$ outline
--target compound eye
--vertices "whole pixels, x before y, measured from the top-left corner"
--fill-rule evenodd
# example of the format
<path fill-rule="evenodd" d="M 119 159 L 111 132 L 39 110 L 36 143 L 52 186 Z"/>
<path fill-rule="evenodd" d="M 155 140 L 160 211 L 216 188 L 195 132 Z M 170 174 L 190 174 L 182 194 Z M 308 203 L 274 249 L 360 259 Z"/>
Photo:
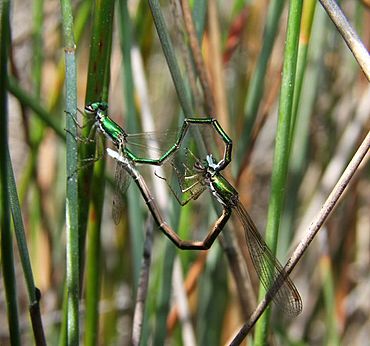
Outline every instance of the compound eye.
<path fill-rule="evenodd" d="M 90 105 L 86 105 L 85 108 L 85 112 L 92 113 L 94 112 L 94 108 L 93 108 L 92 104 L 88 104 Z"/>

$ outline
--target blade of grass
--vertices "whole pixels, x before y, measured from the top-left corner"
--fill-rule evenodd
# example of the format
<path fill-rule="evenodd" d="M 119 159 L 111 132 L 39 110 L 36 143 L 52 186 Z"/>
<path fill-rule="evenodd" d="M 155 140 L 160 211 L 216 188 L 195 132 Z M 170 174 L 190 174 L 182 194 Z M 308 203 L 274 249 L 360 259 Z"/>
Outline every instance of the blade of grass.
<path fill-rule="evenodd" d="M 104 191 L 104 181 L 102 177 L 104 173 L 104 159 L 94 166 L 94 192 L 91 196 L 92 173 L 92 169 L 83 169 L 79 171 L 78 197 L 79 201 L 79 223 L 80 285 L 82 281 L 83 275 L 86 234 L 91 238 L 88 251 L 88 269 L 86 287 L 86 313 L 85 344 L 95 344 L 97 339 L 98 331 L 98 308 L 100 287 L 99 286 L 100 275 L 99 271 L 100 267 L 100 262 L 97 266 L 95 261 L 98 261 L 100 252 L 100 233 L 102 210 Z M 88 103 L 95 101 L 106 99 L 104 91 L 106 79 L 108 62 L 110 50 L 111 34 L 111 26 L 113 22 L 113 15 L 114 1 L 96 1 L 95 3 L 90 50 L 90 54 L 85 102 Z M 94 156 L 95 152 L 95 143 L 81 145 L 80 155 L 81 160 Z M 90 133 L 92 124 L 85 118 L 85 126 L 83 132 L 83 136 L 88 137 Z M 89 214 L 89 208 L 93 209 Z M 89 219 L 89 230 L 87 227 Z M 89 202 L 91 198 L 92 203 Z"/>
<path fill-rule="evenodd" d="M 86 34 L 86 28 L 87 24 L 91 17 L 91 13 L 92 9 L 90 0 L 85 0 L 79 4 L 75 10 L 73 24 L 73 33 L 74 39 L 76 46 L 76 50 L 78 49 L 79 45 L 83 38 L 83 35 Z M 56 79 L 54 84 L 54 88 L 50 92 L 48 102 L 48 109 L 52 111 L 56 110 L 60 105 L 60 100 L 64 95 L 61 89 L 64 85 L 65 73 L 65 64 L 64 57 L 61 57 L 57 65 Z"/>
<path fill-rule="evenodd" d="M 156 226 L 152 218 L 151 220 L 147 222 L 146 229 L 146 233 L 143 253 L 139 280 L 134 312 L 133 321 L 131 344 L 135 346 L 139 346 L 142 335 L 143 322 L 145 318 L 145 305 L 148 292 L 147 293 L 149 279 L 150 269 L 152 250 L 153 245 L 154 229 Z"/>
<path fill-rule="evenodd" d="M 10 14 L 10 1 L 4 0 L 0 9 L 0 87 L 0 158 L 0 174 L 2 191 L 1 196 L 1 263 L 5 289 L 8 323 L 10 335 L 10 341 L 12 345 L 21 345 L 17 300 L 17 294 L 12 239 L 10 225 L 10 212 L 7 169 L 9 164 L 8 161 L 8 114 L 7 95 L 5 87 L 7 76 L 8 41 L 10 26 L 9 16 Z"/>
<path fill-rule="evenodd" d="M 205 100 L 206 112 L 211 116 L 215 116 L 215 108 L 213 96 L 211 92 L 203 58 L 201 52 L 201 50 L 197 36 L 188 0 L 181 0 L 181 4 L 183 12 L 185 27 L 188 35 L 189 43 L 194 62 L 199 78 L 202 87 Z"/>
<path fill-rule="evenodd" d="M 358 63 L 368 80 L 370 82 L 370 56 L 368 51 L 355 31 L 350 24 L 342 11 L 336 1 L 332 0 L 320 0 L 321 5 L 323 6 L 345 41 L 348 47 L 349 47 Z"/>
<path fill-rule="evenodd" d="M 246 153 L 255 121 L 257 116 L 260 103 L 263 96 L 264 84 L 268 62 L 270 58 L 273 46 L 278 29 L 279 22 L 284 5 L 284 1 L 278 0 L 272 0 L 269 5 L 267 15 L 263 38 L 263 46 L 254 72 L 249 86 L 246 100 L 244 114 L 245 122 L 235 155 L 233 168 L 236 176 L 240 175 L 243 164 L 244 158 L 248 156 Z"/>
<path fill-rule="evenodd" d="M 94 345 L 98 344 L 99 326 L 99 307 L 101 283 L 101 231 L 102 211 L 104 199 L 105 177 L 105 160 L 101 160 L 95 164 L 92 183 L 95 187 L 99 186 L 99 188 L 94 188 L 92 191 L 89 214 L 89 220 L 87 232 L 88 245 L 86 255 L 86 314 L 85 337 L 85 345 Z"/>
<path fill-rule="evenodd" d="M 164 345 L 166 339 L 167 323 L 167 319 L 168 313 L 170 309 L 170 300 L 172 285 L 172 277 L 174 262 L 176 254 L 176 249 L 171 242 L 167 241 L 166 240 L 163 259 L 162 277 L 160 279 L 160 286 L 157 291 L 158 293 L 158 297 L 156 302 L 155 317 L 155 325 L 153 335 L 153 345 Z"/>
<path fill-rule="evenodd" d="M 95 345 L 98 343 L 99 327 L 99 307 L 101 284 L 101 226 L 103 205 L 104 201 L 105 179 L 105 160 L 101 159 L 94 166 L 94 172 L 92 182 L 93 186 L 89 210 L 89 219 L 87 231 L 88 244 L 86 266 L 86 314 L 85 345 Z M 110 79 L 110 61 L 112 42 L 112 37 L 114 10 L 114 1 L 96 2 L 95 12 L 97 23 L 100 27 L 101 33 L 100 39 L 105 41 L 92 42 L 92 45 L 98 43 L 95 53 L 100 54 L 101 44 L 104 45 L 105 54 L 101 61 L 94 61 L 94 63 L 102 65 L 101 69 L 102 75 L 100 82 L 101 93 L 99 99 L 108 100 L 108 95 Z M 86 100 L 88 100 L 89 93 L 87 91 Z M 93 82 L 99 82 L 97 79 Z"/>
<path fill-rule="evenodd" d="M 289 10 L 284 57 L 284 61 L 283 72 L 278 114 L 278 124 L 276 138 L 273 168 L 271 182 L 271 189 L 266 230 L 266 241 L 274 255 L 276 253 L 278 234 L 280 219 L 284 202 L 284 188 L 286 184 L 289 158 L 290 138 L 292 111 L 296 72 L 300 26 L 303 3 L 299 1 L 290 1 Z M 255 339 L 256 345 L 263 345 L 267 343 L 270 312 L 269 309 L 257 323 Z M 260 286 L 260 296 L 265 295 L 265 290 Z"/>
<path fill-rule="evenodd" d="M 193 4 L 193 18 L 196 30 L 197 36 L 199 43 L 200 44 L 201 44 L 205 26 L 206 22 L 206 17 L 208 5 L 208 0 L 203 0 L 205 1 L 194 1 Z"/>
<path fill-rule="evenodd" d="M 86 90 L 85 103 L 87 104 L 91 102 L 103 100 L 103 90 L 109 50 L 109 30 L 107 30 L 113 21 L 113 0 L 106 1 L 96 1 L 95 3 L 91 39 L 87 86 Z M 79 210 L 80 260 L 80 267 L 83 268 L 85 241 L 87 226 L 92 175 L 92 170 L 88 169 L 81 169 L 79 172 Z M 95 152 L 95 143 L 91 143 L 81 145 L 79 156 L 81 160 L 94 156 Z M 92 124 L 85 119 L 84 129 L 82 135 L 87 138 L 90 133 Z M 83 272 L 80 268 L 80 281 L 81 280 Z"/>
<path fill-rule="evenodd" d="M 77 127 L 74 119 L 77 119 L 77 85 L 76 76 L 75 45 L 73 33 L 73 24 L 72 5 L 69 0 L 61 0 L 63 30 L 66 72 L 66 126 L 68 131 L 66 138 L 66 173 L 67 178 L 66 187 L 66 269 L 67 295 L 67 326 L 67 339 L 68 345 L 78 345 L 79 343 L 79 272 L 79 245 L 78 212 L 79 207 L 78 200 L 78 183 L 76 175 L 78 159 L 77 132 Z"/>
<path fill-rule="evenodd" d="M 227 291 L 227 275 L 226 264 L 220 246 L 216 245 L 210 252 L 209 256 L 207 258 L 206 268 L 203 276 L 201 279 L 199 293 L 199 302 L 197 318 L 197 329 L 198 343 L 201 345 L 215 345 L 220 343 L 222 331 L 222 322 L 224 318 L 228 296 Z"/>
<path fill-rule="evenodd" d="M 298 52 L 295 84 L 294 91 L 294 96 L 293 100 L 291 134 L 291 138 L 290 142 L 292 146 L 293 139 L 293 135 L 295 131 L 295 124 L 297 115 L 297 111 L 301 95 L 302 86 L 306 68 L 307 60 L 307 55 L 311 34 L 312 24 L 314 16 L 316 5 L 316 1 L 312 0 L 309 0 L 304 2 L 302 14 L 301 32 L 300 34 Z"/>
<path fill-rule="evenodd" d="M 181 106 L 185 116 L 188 117 L 192 115 L 192 108 L 191 103 L 188 96 L 186 87 L 180 72 L 175 53 L 170 37 L 160 6 L 159 2 L 156 0 L 149 0 L 149 3 L 153 18 L 159 38 L 161 42 L 162 47 L 173 81 Z"/>
<path fill-rule="evenodd" d="M 9 201 L 13 220 L 15 233 L 21 261 L 27 287 L 29 299 L 29 307 L 35 342 L 38 345 L 46 345 L 46 343 L 42 323 L 39 302 L 40 298 L 40 294 L 38 290 L 35 286 L 29 255 L 22 216 L 21 210 L 18 197 L 14 175 L 9 152 L 7 152 L 8 168 L 7 172 L 8 176 Z"/>
<path fill-rule="evenodd" d="M 74 28 L 73 26 L 74 39 L 76 46 L 76 50 L 79 46 L 79 44 L 82 40 L 83 36 L 86 32 L 86 27 L 91 16 L 92 8 L 92 0 L 83 0 L 76 9 L 74 15 Z M 58 63 L 56 75 L 55 88 L 51 91 L 48 102 L 48 109 L 51 111 L 57 111 L 60 104 L 60 101 L 62 94 L 60 86 L 64 83 L 65 75 L 65 63 L 63 58 L 61 58 Z"/>
<path fill-rule="evenodd" d="M 212 105 L 216 112 L 218 120 L 225 130 L 226 132 L 230 133 L 229 124 L 229 119 L 227 97 L 225 87 L 224 68 L 222 60 L 221 34 L 217 4 L 214 0 L 208 3 L 208 16 L 209 46 L 212 63 L 209 64 L 211 77 L 213 82 L 212 85 L 214 105 Z"/>
<path fill-rule="evenodd" d="M 284 256 L 286 254 L 293 235 L 294 219 L 297 210 L 299 189 L 308 160 L 308 151 L 310 123 L 311 118 L 315 101 L 317 98 L 317 92 L 319 85 L 320 71 L 322 71 L 322 62 L 324 46 L 325 31 L 328 21 L 324 11 L 320 8 L 316 11 L 314 29 L 309 47 L 309 63 L 302 79 L 302 90 L 299 105 L 296 99 L 296 95 L 293 107 L 297 117 L 295 128 L 296 136 L 292 139 L 291 148 L 291 160 L 289 164 L 289 181 L 287 189 L 284 213 L 282 217 L 281 229 L 285 231 L 281 233 L 280 244 L 278 251 L 278 255 Z M 302 16 L 306 16 L 304 8 Z M 312 1 L 306 1 L 307 4 Z M 300 64 L 300 58 L 297 63 Z M 316 3 L 314 0 L 311 2 Z"/>
<path fill-rule="evenodd" d="M 133 80 L 132 69 L 131 54 L 132 40 L 133 42 L 131 21 L 126 2 L 119 2 L 119 8 L 120 38 L 121 47 L 123 58 L 123 72 L 124 70 L 123 86 L 126 109 L 126 125 L 129 132 L 138 132 L 139 126 L 137 122 L 136 115 L 135 101 L 134 92 L 135 88 Z M 133 257 L 133 268 L 134 290 L 134 296 L 136 291 L 139 278 L 140 266 L 143 251 L 144 237 L 144 222 L 142 218 L 140 201 L 141 197 L 139 193 L 136 189 L 129 189 L 127 196 L 128 200 L 130 235 L 130 239 L 132 244 L 131 249 Z"/>

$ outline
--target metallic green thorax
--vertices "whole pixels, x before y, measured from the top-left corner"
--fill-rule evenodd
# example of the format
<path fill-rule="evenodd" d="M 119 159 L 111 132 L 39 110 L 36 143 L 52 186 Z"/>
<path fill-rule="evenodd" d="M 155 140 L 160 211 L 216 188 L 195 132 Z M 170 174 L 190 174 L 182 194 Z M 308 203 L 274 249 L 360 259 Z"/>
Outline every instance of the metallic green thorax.
<path fill-rule="evenodd" d="M 116 123 L 107 116 L 100 119 L 102 120 L 98 122 L 98 126 L 103 133 L 113 141 L 116 146 L 118 145 L 118 146 L 122 144 L 127 136 L 124 130 Z"/>
<path fill-rule="evenodd" d="M 125 144 L 127 135 L 125 131 L 116 123 L 108 116 L 108 103 L 101 101 L 99 102 L 94 102 L 85 106 L 85 112 L 88 114 L 94 115 L 95 121 L 94 126 L 100 130 L 104 135 L 114 143 L 115 147 L 121 151 Z"/>
<path fill-rule="evenodd" d="M 225 179 L 221 173 L 215 172 L 209 179 L 209 187 L 212 193 L 217 199 L 220 203 L 226 206 L 230 207 L 234 207 L 238 200 L 238 193 L 232 185 Z"/>

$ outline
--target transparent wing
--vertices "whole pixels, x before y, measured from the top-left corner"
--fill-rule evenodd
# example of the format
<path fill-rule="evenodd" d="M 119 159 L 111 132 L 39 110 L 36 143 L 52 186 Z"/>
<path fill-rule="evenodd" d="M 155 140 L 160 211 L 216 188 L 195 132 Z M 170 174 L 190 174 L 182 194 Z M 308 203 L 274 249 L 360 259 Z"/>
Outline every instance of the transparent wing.
<path fill-rule="evenodd" d="M 114 223 L 117 225 L 121 219 L 123 207 L 122 195 L 125 193 L 130 183 L 130 177 L 128 173 L 123 168 L 119 162 L 116 162 L 115 167 L 115 183 L 116 187 L 113 195 L 112 216 Z"/>
<path fill-rule="evenodd" d="M 180 128 L 176 129 L 172 129 L 160 132 L 149 132 L 133 134 L 128 134 L 126 147 L 137 157 L 142 158 L 155 160 L 160 158 L 163 155 L 175 144 L 177 139 L 180 134 L 181 130 Z"/>
<path fill-rule="evenodd" d="M 216 130 L 212 123 L 193 123 L 189 122 L 185 136 L 181 136 L 183 127 L 156 132 L 149 132 L 133 134 L 128 134 L 126 147 L 137 157 L 146 159 L 157 160 L 167 153 L 175 144 L 180 138 L 183 138 L 179 144 L 181 149 L 190 148 L 197 157 L 204 158 L 209 154 L 212 154 L 216 162 L 219 162 L 223 157 L 225 145 L 220 134 Z M 174 158 L 171 154 L 169 159 Z"/>
<path fill-rule="evenodd" d="M 181 205 L 185 205 L 191 200 L 197 199 L 207 188 L 203 182 L 203 178 L 201 174 L 194 169 L 194 163 L 198 160 L 188 148 L 180 148 L 173 156 L 171 160 L 167 160 L 162 167 L 166 177 L 159 176 L 160 178 L 165 180 L 171 191 L 179 203 Z"/>
<path fill-rule="evenodd" d="M 285 272 L 282 266 L 272 253 L 258 231 L 251 218 L 241 203 L 239 201 L 235 209 L 244 228 L 247 245 L 256 271 L 261 282 L 267 291 L 274 285 L 282 283 L 280 288 L 277 292 L 273 299 L 278 306 L 279 307 L 290 315 L 295 316 L 299 314 L 302 310 L 302 301 L 297 289 L 289 277 Z"/>

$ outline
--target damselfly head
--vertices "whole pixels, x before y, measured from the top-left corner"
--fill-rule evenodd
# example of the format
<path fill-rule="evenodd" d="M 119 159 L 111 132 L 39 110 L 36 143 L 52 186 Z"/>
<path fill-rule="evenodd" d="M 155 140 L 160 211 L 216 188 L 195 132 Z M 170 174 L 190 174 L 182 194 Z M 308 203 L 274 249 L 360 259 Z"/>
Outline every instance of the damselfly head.
<path fill-rule="evenodd" d="M 85 112 L 91 114 L 95 114 L 100 111 L 101 112 L 105 112 L 108 108 L 108 103 L 107 103 L 103 101 L 97 101 L 99 102 L 94 102 L 89 104 L 85 106 Z"/>

